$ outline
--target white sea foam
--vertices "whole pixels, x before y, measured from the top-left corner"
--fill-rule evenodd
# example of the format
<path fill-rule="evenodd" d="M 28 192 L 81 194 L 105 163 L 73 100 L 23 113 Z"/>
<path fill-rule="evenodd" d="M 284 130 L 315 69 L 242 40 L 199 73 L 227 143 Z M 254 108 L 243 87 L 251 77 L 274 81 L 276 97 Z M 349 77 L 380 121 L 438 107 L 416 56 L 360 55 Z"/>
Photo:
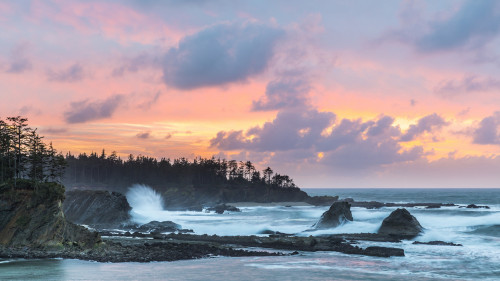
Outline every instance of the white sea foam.
<path fill-rule="evenodd" d="M 161 214 L 164 212 L 163 205 L 163 200 L 160 194 L 159 194 L 149 186 L 138 184 L 136 184 L 130 187 L 126 195 L 127 200 L 132 208 L 131 215 L 133 220 L 140 223 L 146 223 L 153 220 L 163 220 L 164 214 Z"/>

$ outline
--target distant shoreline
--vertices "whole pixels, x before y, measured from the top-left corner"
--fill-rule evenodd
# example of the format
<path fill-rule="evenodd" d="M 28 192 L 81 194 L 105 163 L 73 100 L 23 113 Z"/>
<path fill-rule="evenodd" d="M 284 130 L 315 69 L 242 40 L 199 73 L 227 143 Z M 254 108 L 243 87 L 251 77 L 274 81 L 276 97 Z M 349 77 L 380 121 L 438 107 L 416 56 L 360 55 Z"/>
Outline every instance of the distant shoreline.
<path fill-rule="evenodd" d="M 292 207 L 293 206 L 315 206 L 305 202 L 272 202 L 268 203 L 252 202 L 230 202 L 225 204 L 233 206 L 240 208 L 241 207 L 269 207 L 284 206 L 284 207 L 288 206 Z"/>

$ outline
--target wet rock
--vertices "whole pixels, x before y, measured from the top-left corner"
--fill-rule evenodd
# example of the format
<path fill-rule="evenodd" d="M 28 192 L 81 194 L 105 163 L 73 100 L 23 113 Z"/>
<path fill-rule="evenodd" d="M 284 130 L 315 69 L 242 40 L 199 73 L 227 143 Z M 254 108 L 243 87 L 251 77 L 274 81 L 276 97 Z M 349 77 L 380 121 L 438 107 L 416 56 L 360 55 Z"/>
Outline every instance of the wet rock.
<path fill-rule="evenodd" d="M 340 201 L 332 204 L 328 211 L 324 212 L 318 222 L 311 227 L 318 229 L 334 228 L 348 221 L 353 221 L 352 214 L 350 210 L 350 203 L 344 201 Z"/>
<path fill-rule="evenodd" d="M 476 209 L 480 208 L 489 209 L 491 208 L 488 206 L 483 206 L 472 204 L 470 204 L 465 207 L 467 208 L 472 208 Z"/>
<path fill-rule="evenodd" d="M 464 246 L 461 244 L 456 244 L 451 242 L 437 241 L 423 242 L 415 241 L 411 244 L 416 244 L 431 245 L 435 245 L 452 246 Z"/>
<path fill-rule="evenodd" d="M 367 247 L 365 250 L 365 255 L 375 256 L 382 257 L 401 256 L 405 256 L 404 254 L 404 250 L 399 248 L 382 247 L 376 246 L 370 246 L 372 247 Z"/>
<path fill-rule="evenodd" d="M 230 205 L 223 204 L 219 204 L 214 207 L 208 208 L 206 209 L 209 211 L 216 211 L 214 212 L 218 214 L 222 214 L 225 212 L 223 211 L 236 212 L 240 212 L 242 211 L 238 208 Z"/>
<path fill-rule="evenodd" d="M 410 239 L 420 234 L 423 228 L 415 217 L 409 213 L 406 209 L 399 209 L 392 212 L 388 217 L 384 219 L 381 226 L 378 231 L 378 234 L 387 235 Z"/>
<path fill-rule="evenodd" d="M 171 221 L 161 221 L 163 222 L 156 221 L 152 221 L 148 223 L 142 225 L 136 230 L 139 232 L 159 233 L 170 232 L 174 232 L 181 229 L 181 226 Z"/>

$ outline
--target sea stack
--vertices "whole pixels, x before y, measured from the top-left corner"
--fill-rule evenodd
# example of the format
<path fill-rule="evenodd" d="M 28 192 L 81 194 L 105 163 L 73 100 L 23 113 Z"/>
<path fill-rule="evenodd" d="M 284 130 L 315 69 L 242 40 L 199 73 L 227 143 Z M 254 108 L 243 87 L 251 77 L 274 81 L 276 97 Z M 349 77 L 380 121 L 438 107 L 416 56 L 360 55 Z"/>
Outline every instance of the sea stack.
<path fill-rule="evenodd" d="M 386 218 L 383 221 L 378 233 L 379 234 L 394 236 L 410 239 L 418 235 L 422 232 L 423 228 L 415 217 L 409 213 L 410 212 L 403 208 L 399 208 L 394 211 Z"/>
<path fill-rule="evenodd" d="M 340 201 L 338 202 L 334 202 L 328 210 L 322 214 L 321 218 L 311 227 L 318 229 L 322 229 L 333 228 L 343 224 L 347 221 L 353 221 L 352 214 L 350 210 L 350 202 Z"/>

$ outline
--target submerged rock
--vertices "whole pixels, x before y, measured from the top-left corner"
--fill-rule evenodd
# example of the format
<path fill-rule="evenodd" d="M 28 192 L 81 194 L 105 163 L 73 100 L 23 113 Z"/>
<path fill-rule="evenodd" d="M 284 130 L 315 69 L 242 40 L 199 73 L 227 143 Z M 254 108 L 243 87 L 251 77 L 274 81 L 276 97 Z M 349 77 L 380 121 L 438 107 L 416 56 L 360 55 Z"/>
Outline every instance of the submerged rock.
<path fill-rule="evenodd" d="M 412 238 L 420 234 L 423 229 L 418 220 L 405 209 L 404 208 L 400 209 L 399 208 L 394 211 L 386 218 L 383 221 L 381 226 L 378 231 L 378 234 L 382 234 L 386 235 L 395 236 L 403 238 Z"/>
<path fill-rule="evenodd" d="M 318 229 L 334 228 L 348 221 L 353 221 L 352 214 L 350 210 L 350 202 L 340 201 L 332 204 L 328 211 L 324 212 L 319 220 L 311 227 Z"/>
<path fill-rule="evenodd" d="M 124 223 L 130 219 L 130 213 L 131 207 L 128 202 L 126 196 L 120 193 L 97 190 L 75 190 L 66 192 L 66 198 L 63 205 L 64 212 L 67 219 L 73 223 L 89 225 L 96 228 L 111 227 L 115 227 Z"/>
<path fill-rule="evenodd" d="M 230 205 L 223 204 L 219 204 L 214 207 L 208 208 L 206 209 L 209 211 L 215 211 L 215 213 L 219 214 L 223 214 L 225 210 L 226 211 L 235 212 L 240 212 L 242 211 L 238 208 Z"/>
<path fill-rule="evenodd" d="M 434 245 L 451 246 L 464 246 L 461 244 L 456 244 L 451 242 L 437 241 L 421 242 L 419 241 L 415 241 L 411 244 L 417 244 L 430 245 Z"/>

